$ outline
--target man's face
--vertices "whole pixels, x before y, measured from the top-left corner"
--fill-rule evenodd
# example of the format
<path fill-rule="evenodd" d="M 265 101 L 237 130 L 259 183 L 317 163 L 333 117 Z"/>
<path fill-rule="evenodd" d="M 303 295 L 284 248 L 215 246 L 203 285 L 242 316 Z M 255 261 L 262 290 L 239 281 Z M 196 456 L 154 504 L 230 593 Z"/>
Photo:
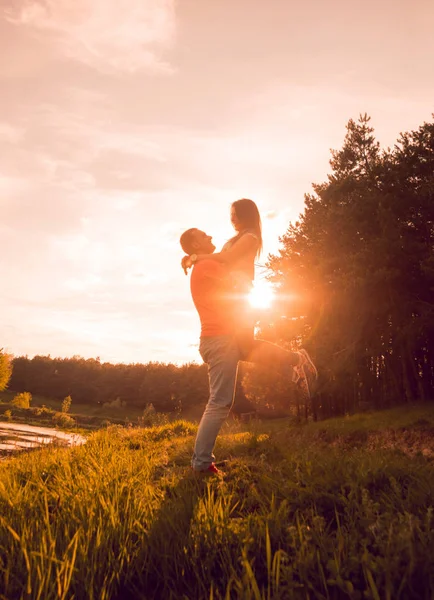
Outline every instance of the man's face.
<path fill-rule="evenodd" d="M 200 230 L 196 230 L 194 236 L 194 240 L 193 244 L 195 248 L 195 254 L 210 254 L 214 252 L 215 248 L 214 244 L 212 242 L 212 236 L 207 235 L 206 233 Z"/>

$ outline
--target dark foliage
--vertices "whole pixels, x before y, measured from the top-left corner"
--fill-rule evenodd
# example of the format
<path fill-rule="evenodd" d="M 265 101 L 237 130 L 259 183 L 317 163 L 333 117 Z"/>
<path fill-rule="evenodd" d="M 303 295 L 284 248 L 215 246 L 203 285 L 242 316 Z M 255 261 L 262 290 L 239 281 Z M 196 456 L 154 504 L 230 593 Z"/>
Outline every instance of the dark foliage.
<path fill-rule="evenodd" d="M 10 382 L 10 389 L 16 391 L 26 390 L 34 394 L 59 399 L 69 395 L 73 398 L 74 403 L 102 404 L 116 400 L 130 407 L 143 407 L 151 403 L 158 411 L 172 411 L 185 409 L 206 401 L 208 393 L 208 386 L 206 366 L 192 363 L 180 366 L 160 363 L 136 364 L 120 364 L 102 363 L 97 359 L 85 359 L 80 357 L 66 358 L 52 358 L 48 356 L 35 356 L 34 358 L 18 357 L 13 360 L 13 372 Z"/>
<path fill-rule="evenodd" d="M 381 152 L 367 116 L 363 114 L 357 123 L 349 120 L 343 150 L 332 152 L 332 172 L 325 183 L 313 186 L 315 194 L 305 196 L 305 211 L 298 222 L 290 226 L 282 239 L 278 255 L 268 257 L 273 280 L 279 284 L 279 295 L 284 314 L 298 324 L 298 334 L 303 343 L 314 355 L 321 373 L 314 409 L 325 416 L 357 410 L 360 406 L 385 407 L 401 402 L 433 399 L 434 366 L 434 123 L 425 123 L 416 131 L 402 135 L 393 149 Z M 286 339 L 285 328 L 280 326 L 281 339 Z"/>

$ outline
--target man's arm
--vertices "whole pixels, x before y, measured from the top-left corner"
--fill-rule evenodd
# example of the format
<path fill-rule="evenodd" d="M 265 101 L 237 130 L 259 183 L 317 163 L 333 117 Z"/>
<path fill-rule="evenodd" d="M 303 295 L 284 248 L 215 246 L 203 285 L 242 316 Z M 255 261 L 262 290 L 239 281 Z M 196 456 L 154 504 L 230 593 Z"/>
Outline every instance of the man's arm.
<path fill-rule="evenodd" d="M 209 254 L 202 254 L 196 255 L 195 263 L 205 260 L 210 260 L 219 262 L 228 265 L 232 264 L 241 258 L 251 253 L 256 253 L 258 246 L 258 238 L 253 234 L 247 233 L 234 243 L 232 247 L 224 252 Z M 186 274 L 187 273 L 187 269 L 191 267 L 193 263 L 191 260 L 190 256 L 184 256 L 181 263 L 181 264 Z"/>

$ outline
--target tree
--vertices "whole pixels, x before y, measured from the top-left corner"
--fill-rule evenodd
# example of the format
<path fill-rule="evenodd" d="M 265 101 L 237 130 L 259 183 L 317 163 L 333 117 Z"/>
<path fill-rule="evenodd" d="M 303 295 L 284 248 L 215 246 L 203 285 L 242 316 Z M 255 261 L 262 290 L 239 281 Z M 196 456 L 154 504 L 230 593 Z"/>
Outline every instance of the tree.
<path fill-rule="evenodd" d="M 31 393 L 27 392 L 23 392 L 18 394 L 16 394 L 11 403 L 14 406 L 18 408 L 30 408 L 30 404 L 32 399 L 32 397 Z"/>
<path fill-rule="evenodd" d="M 0 392 L 5 390 L 7 388 L 10 378 L 12 374 L 12 367 L 11 356 L 3 351 L 3 349 L 0 349 Z"/>

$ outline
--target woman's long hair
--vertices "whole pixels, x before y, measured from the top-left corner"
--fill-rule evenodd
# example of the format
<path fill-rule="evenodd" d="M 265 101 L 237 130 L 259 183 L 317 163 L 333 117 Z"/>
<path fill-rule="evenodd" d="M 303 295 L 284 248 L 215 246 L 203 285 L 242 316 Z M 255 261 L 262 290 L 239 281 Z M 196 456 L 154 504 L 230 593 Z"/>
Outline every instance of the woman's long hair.
<path fill-rule="evenodd" d="M 231 241 L 234 242 L 242 236 L 245 232 L 245 230 L 251 230 L 258 238 L 259 243 L 256 256 L 259 257 L 262 251 L 263 246 L 262 233 L 262 226 L 259 211 L 255 202 L 249 199 L 245 199 L 243 198 L 232 203 L 232 207 L 240 224 L 242 229 Z"/>

